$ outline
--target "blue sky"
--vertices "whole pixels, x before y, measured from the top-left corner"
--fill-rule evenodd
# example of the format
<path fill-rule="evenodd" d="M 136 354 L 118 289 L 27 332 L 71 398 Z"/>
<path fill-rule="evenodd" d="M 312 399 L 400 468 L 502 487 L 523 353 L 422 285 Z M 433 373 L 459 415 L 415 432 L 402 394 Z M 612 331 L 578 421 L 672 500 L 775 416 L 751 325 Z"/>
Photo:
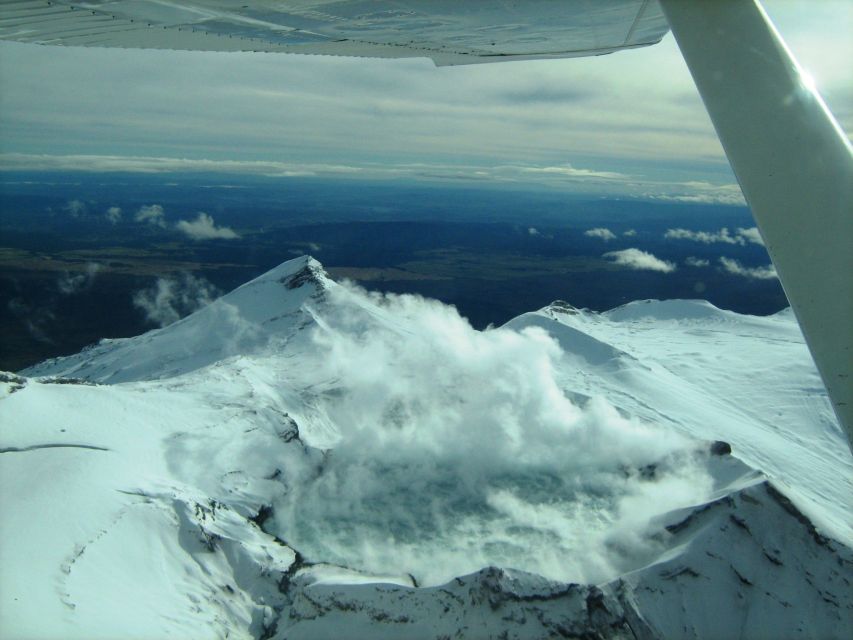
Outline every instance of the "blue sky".
<path fill-rule="evenodd" d="M 151 171 L 204 170 L 271 175 L 460 180 L 512 184 L 540 184 L 583 192 L 740 203 L 738 188 L 671 34 L 658 46 L 594 58 L 435 68 L 429 60 L 362 60 L 308 56 L 56 48 L 0 43 L 0 167 Z M 764 4 L 846 131 L 853 129 L 853 86 L 850 2 L 788 2 L 776 0 Z"/>

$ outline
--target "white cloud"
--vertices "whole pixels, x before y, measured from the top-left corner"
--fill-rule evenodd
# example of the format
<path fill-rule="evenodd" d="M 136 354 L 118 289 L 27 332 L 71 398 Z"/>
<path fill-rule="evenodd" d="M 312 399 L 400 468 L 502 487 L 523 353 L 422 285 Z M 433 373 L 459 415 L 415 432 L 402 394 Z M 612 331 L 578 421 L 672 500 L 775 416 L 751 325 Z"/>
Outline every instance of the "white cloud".
<path fill-rule="evenodd" d="M 624 417 L 602 397 L 578 405 L 561 388 L 558 363 L 563 356 L 560 345 L 541 329 L 476 331 L 451 307 L 415 296 L 381 296 L 344 286 L 328 293 L 350 303 L 332 306 L 331 314 L 317 308 L 318 323 L 311 333 L 315 346 L 301 371 L 300 391 L 318 414 L 298 418 L 310 445 L 311 423 L 339 425 L 329 455 L 315 458 L 323 473 L 314 465 L 281 463 L 283 478 L 289 488 L 274 504 L 276 533 L 310 557 L 323 558 L 376 573 L 411 571 L 422 585 L 433 585 L 491 564 L 519 567 L 556 579 L 598 583 L 610 577 L 657 543 L 642 536 L 651 516 L 700 498 L 710 488 L 709 479 L 687 452 L 691 445 L 666 428 Z M 657 464 L 655 482 L 641 481 L 637 470 L 649 464 Z M 387 321 L 379 324 L 369 320 L 377 303 Z M 611 544 L 631 540 L 615 554 Z M 596 500 L 578 500 L 576 496 L 592 494 Z"/>
<path fill-rule="evenodd" d="M 160 278 L 148 289 L 137 291 L 133 296 L 133 304 L 144 313 L 148 321 L 162 327 L 173 323 L 185 316 L 209 304 L 220 295 L 220 291 L 211 283 L 202 277 L 196 277 L 188 273 L 184 273 L 179 276 Z"/>
<path fill-rule="evenodd" d="M 760 245 L 765 246 L 764 242 L 757 227 L 753 227 L 749 228 L 738 228 L 737 231 L 738 236 L 744 238 L 748 242 Z"/>
<path fill-rule="evenodd" d="M 659 185 L 666 192 L 650 193 L 643 194 L 649 199 L 675 202 L 698 204 L 715 204 L 741 206 L 746 203 L 739 185 L 735 184 L 714 184 L 702 181 L 689 181 Z"/>
<path fill-rule="evenodd" d="M 720 257 L 719 261 L 724 271 L 730 274 L 745 277 L 751 279 L 755 279 L 766 280 L 778 278 L 777 272 L 772 264 L 762 267 L 745 267 L 739 261 L 725 257 Z"/>
<path fill-rule="evenodd" d="M 0 171 L 67 171 L 143 173 L 148 174 L 189 173 L 222 174 L 238 176 L 260 176 L 278 178 L 327 178 L 381 180 L 404 180 L 477 183 L 490 182 L 511 185 L 547 185 L 552 188 L 588 194 L 621 195 L 654 200 L 744 205 L 738 185 L 716 185 L 704 182 L 665 182 L 639 175 L 575 167 L 570 165 L 552 166 L 532 160 L 526 163 L 459 163 L 450 158 L 425 162 L 421 160 L 406 162 L 369 162 L 354 160 L 348 163 L 287 162 L 260 160 L 231 160 L 150 156 L 90 155 L 61 155 L 2 153 L 0 157 Z"/>
<path fill-rule="evenodd" d="M 687 229 L 681 228 L 668 229 L 664 234 L 664 238 L 669 239 L 680 239 L 698 242 L 706 244 L 717 243 L 744 245 L 746 240 L 739 236 L 732 236 L 727 227 L 722 227 L 719 232 L 692 231 Z"/>
<path fill-rule="evenodd" d="M 675 264 L 670 262 L 661 260 L 650 253 L 634 248 L 630 248 L 624 250 L 605 253 L 603 257 L 611 259 L 617 264 L 637 270 L 648 270 L 669 273 L 676 270 Z"/>
<path fill-rule="evenodd" d="M 744 246 L 748 243 L 758 244 L 764 247 L 764 243 L 758 230 L 756 227 L 746 228 L 737 228 L 736 232 L 733 236 L 727 227 L 723 227 L 718 231 L 694 231 L 682 228 L 669 229 L 664 233 L 664 238 L 669 239 L 678 239 L 694 241 L 706 244 L 719 243 Z"/>
<path fill-rule="evenodd" d="M 85 214 L 87 210 L 85 203 L 78 199 L 74 199 L 67 202 L 64 208 L 69 212 L 72 217 L 78 217 Z"/>
<path fill-rule="evenodd" d="M 85 269 L 81 272 L 72 273 L 66 272 L 61 275 L 57 281 L 57 288 L 62 295 L 73 295 L 90 288 L 94 281 L 98 272 L 101 270 L 101 265 L 97 263 L 91 262 L 86 264 Z"/>
<path fill-rule="evenodd" d="M 155 226 L 163 228 L 166 227 L 164 211 L 163 207 L 158 204 L 154 204 L 150 205 L 142 205 L 135 215 L 135 220 L 138 222 L 143 222 Z"/>
<path fill-rule="evenodd" d="M 686 265 L 694 267 L 707 267 L 710 265 L 710 261 L 706 259 L 701 259 L 693 256 L 689 256 L 684 261 Z"/>
<path fill-rule="evenodd" d="M 603 180 L 625 180 L 630 179 L 630 176 L 621 173 L 608 171 L 602 171 L 576 168 L 568 164 L 560 166 L 526 167 L 520 167 L 522 172 L 534 174 L 549 174 L 567 178 L 596 179 Z"/>
<path fill-rule="evenodd" d="M 541 235 L 539 231 L 534 227 L 530 227 L 529 229 L 528 227 L 528 234 L 532 236 L 536 236 Z"/>
<path fill-rule="evenodd" d="M 113 225 L 117 224 L 122 218 L 122 209 L 117 206 L 112 206 L 107 209 L 105 215 L 106 219 Z"/>
<path fill-rule="evenodd" d="M 623 236 L 628 237 L 633 237 L 637 235 L 637 233 L 635 229 L 630 229 L 624 232 L 623 231 Z"/>
<path fill-rule="evenodd" d="M 204 212 L 199 212 L 197 217 L 193 222 L 182 220 L 176 224 L 176 228 L 193 240 L 224 239 L 234 239 L 239 238 L 238 234 L 228 227 L 217 227 L 212 217 Z"/>
<path fill-rule="evenodd" d="M 585 185 L 608 184 L 608 189 L 620 182 L 623 191 L 630 177 L 619 173 L 575 168 L 567 166 L 507 165 L 480 165 L 412 162 L 387 164 L 367 163 L 362 164 L 294 163 L 252 160 L 215 160 L 199 158 L 146 157 L 101 155 L 42 155 L 7 153 L 0 155 L 0 170 L 119 172 L 154 174 L 178 172 L 189 173 L 213 173 L 275 177 L 326 177 L 380 179 L 396 178 L 422 180 L 522 183 L 546 184 L 570 188 Z"/>
<path fill-rule="evenodd" d="M 584 232 L 584 236 L 598 238 L 606 242 L 615 239 L 617 236 L 613 232 L 606 228 L 593 228 Z"/>

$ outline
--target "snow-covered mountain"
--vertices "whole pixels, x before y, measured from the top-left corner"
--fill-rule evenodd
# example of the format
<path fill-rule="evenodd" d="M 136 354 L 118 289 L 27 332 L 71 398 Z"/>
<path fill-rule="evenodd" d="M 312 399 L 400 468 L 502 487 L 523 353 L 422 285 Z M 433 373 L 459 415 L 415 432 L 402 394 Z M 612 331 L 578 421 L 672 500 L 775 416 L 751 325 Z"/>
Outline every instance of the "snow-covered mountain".
<path fill-rule="evenodd" d="M 14 638 L 488 638 L 596 637 L 601 638 L 847 638 L 853 627 L 853 460 L 791 313 L 763 318 L 738 315 L 699 301 L 635 302 L 600 315 L 559 302 L 488 331 L 474 331 L 452 308 L 413 296 L 383 297 L 330 281 L 319 263 L 307 257 L 285 263 L 173 325 L 130 339 L 116 340 L 0 378 L 0 636 Z"/>

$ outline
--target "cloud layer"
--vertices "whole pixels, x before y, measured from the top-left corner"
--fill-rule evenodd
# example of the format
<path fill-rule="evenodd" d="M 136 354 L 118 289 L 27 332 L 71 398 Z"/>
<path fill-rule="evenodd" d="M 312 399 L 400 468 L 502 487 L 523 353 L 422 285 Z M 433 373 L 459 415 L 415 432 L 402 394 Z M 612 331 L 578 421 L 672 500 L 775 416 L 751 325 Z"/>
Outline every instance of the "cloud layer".
<path fill-rule="evenodd" d="M 676 184 L 672 184 L 665 190 L 645 194 L 651 199 L 672 202 L 679 202 L 691 204 L 727 205 L 737 205 L 742 206 L 746 204 L 744 197 L 738 184 L 734 183 L 717 184 L 705 181 L 691 180 Z"/>
<path fill-rule="evenodd" d="M 444 166 L 443 175 L 450 177 L 456 164 L 466 179 L 478 179 L 469 168 L 517 165 L 516 179 L 553 184 L 601 184 L 600 188 L 673 201 L 743 204 L 743 200 L 674 38 L 667 36 L 659 45 L 608 56 L 436 69 L 427 59 L 381 60 L 326 57 L 127 50 L 68 47 L 59 56 L 54 48 L 0 42 L 0 70 L 4 91 L 0 117 L 0 138 L 6 151 L 39 156 L 139 157 L 184 158 L 195 164 L 233 162 L 277 165 L 285 148 L 289 164 L 279 175 L 305 174 L 324 162 L 392 175 L 394 167 Z M 843 127 L 851 131 L 850 73 L 843 61 L 851 59 L 849 1 L 793 2 L 767 0 L 767 10 L 820 87 Z M 150 171 L 151 163 L 136 163 L 138 170 Z M 51 100 L 45 100 L 44 87 L 51 87 Z"/>
<path fill-rule="evenodd" d="M 380 164 L 361 161 L 348 163 L 291 162 L 251 160 L 233 160 L 165 157 L 94 155 L 38 155 L 15 153 L 0 154 L 0 171 L 64 171 L 154 173 L 216 173 L 240 176 L 261 176 L 275 178 L 333 178 L 376 180 L 407 180 L 481 183 L 485 181 L 503 185 L 541 185 L 573 191 L 631 195 L 635 197 L 644 197 L 644 179 L 612 172 L 561 166 L 547 166 L 516 163 L 508 164 L 479 164 L 439 161 Z M 663 191 L 685 189 L 681 183 L 670 185 L 657 182 L 656 186 Z"/>

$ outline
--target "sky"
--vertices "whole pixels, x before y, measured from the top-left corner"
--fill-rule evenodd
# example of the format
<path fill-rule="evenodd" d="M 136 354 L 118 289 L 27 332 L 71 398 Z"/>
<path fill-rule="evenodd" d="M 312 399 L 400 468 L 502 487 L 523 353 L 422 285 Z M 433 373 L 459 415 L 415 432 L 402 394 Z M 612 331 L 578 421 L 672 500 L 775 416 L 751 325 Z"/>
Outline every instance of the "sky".
<path fill-rule="evenodd" d="M 289 177 L 316 176 L 348 178 L 454 180 L 502 184 L 545 185 L 582 192 L 739 204 L 743 199 L 672 35 L 668 34 L 659 45 L 600 57 L 436 68 L 429 59 L 375 60 L 272 54 L 182 52 L 50 47 L 0 42 L 0 168 L 153 171 L 216 171 Z M 845 131 L 853 131 L 853 38 L 853 1 L 766 0 L 765 6 L 793 51 L 811 76 Z"/>

